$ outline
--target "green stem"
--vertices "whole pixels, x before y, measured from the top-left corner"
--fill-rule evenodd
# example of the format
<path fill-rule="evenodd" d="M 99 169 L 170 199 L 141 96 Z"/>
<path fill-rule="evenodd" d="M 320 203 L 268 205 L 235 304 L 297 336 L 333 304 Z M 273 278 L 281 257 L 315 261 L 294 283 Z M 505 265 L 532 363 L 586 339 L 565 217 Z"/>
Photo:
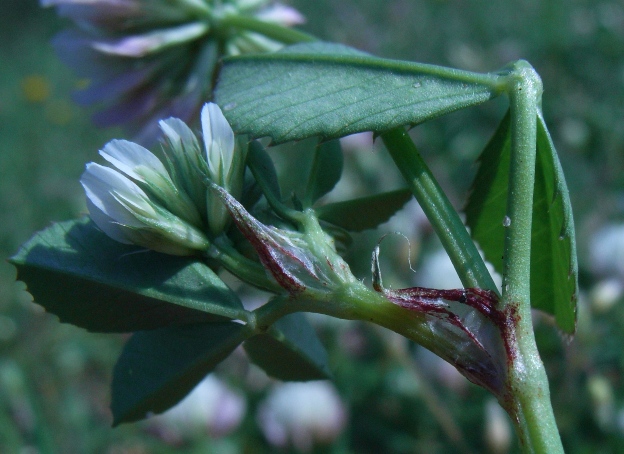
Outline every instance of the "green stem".
<path fill-rule="evenodd" d="M 525 452 L 550 454 L 563 452 L 550 400 L 548 380 L 535 341 L 530 308 L 530 266 L 531 234 L 536 154 L 536 119 L 542 91 L 541 79 L 527 62 L 519 61 L 513 67 L 508 79 L 508 88 L 511 110 L 511 157 L 504 254 L 503 294 L 501 307 L 514 322 L 509 328 L 508 339 L 513 350 L 508 369 L 508 392 L 500 401 L 512 417 Z"/>
<path fill-rule="evenodd" d="M 226 15 L 219 20 L 218 25 L 221 28 L 231 27 L 258 33 L 287 45 L 305 42 L 317 41 L 317 38 L 313 36 L 292 28 L 285 27 L 275 23 L 263 21 L 249 16 L 235 15 Z"/>
<path fill-rule="evenodd" d="M 254 330 L 262 332 L 268 330 L 276 321 L 285 316 L 299 311 L 299 308 L 290 297 L 285 295 L 273 297 L 265 304 L 253 311 L 253 316 Z"/>
<path fill-rule="evenodd" d="M 427 216 L 459 275 L 463 285 L 467 288 L 475 287 L 497 291 L 496 286 L 462 221 L 417 150 L 413 142 L 403 127 L 399 127 L 387 132 L 381 135 L 385 145 L 398 168 L 411 188 L 416 199 Z"/>
<path fill-rule="evenodd" d="M 283 290 L 277 283 L 269 279 L 263 266 L 259 263 L 249 259 L 244 256 L 224 240 L 217 238 L 214 243 L 214 246 L 209 249 L 207 253 L 208 258 L 215 260 L 228 271 L 243 281 L 258 288 L 272 292 L 281 293 Z"/>

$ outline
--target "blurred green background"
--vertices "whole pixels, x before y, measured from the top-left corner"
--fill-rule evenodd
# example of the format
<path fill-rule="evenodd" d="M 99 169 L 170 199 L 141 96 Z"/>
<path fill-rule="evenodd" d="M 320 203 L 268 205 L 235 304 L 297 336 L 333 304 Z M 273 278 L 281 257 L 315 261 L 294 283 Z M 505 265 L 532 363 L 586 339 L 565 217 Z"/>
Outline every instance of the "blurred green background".
<path fill-rule="evenodd" d="M 622 293 L 624 266 L 624 202 L 624 4 L 616 1 L 562 0 L 478 1 L 444 0 L 292 0 L 292 4 L 309 19 L 304 29 L 322 38 L 351 45 L 383 57 L 406 59 L 479 71 L 493 71 L 518 58 L 529 59 L 542 77 L 545 89 L 543 105 L 570 187 L 579 243 L 581 288 L 578 335 L 572 340 L 562 338 L 544 317 L 536 316 L 538 343 L 549 374 L 555 412 L 567 453 L 624 453 L 624 309 Z M 226 361 L 217 373 L 245 398 L 247 411 L 240 426 L 224 437 L 212 438 L 202 431 L 171 438 L 164 429 L 143 423 L 110 428 L 109 389 L 112 367 L 123 342 L 123 336 L 89 334 L 80 329 L 61 324 L 34 304 L 4 259 L 0 264 L 0 452 L 46 453 L 253 452 L 386 452 L 390 453 L 517 452 L 507 421 L 494 410 L 486 393 L 456 377 L 430 357 L 382 331 L 363 325 L 316 321 L 336 369 L 335 384 L 350 420 L 333 444 L 279 449 L 267 442 L 257 424 L 257 409 L 272 385 L 250 386 L 250 367 L 240 355 Z M 96 159 L 97 150 L 110 139 L 125 136 L 121 129 L 96 130 L 89 122 L 90 113 L 71 103 L 71 93 L 81 82 L 57 60 L 48 41 L 68 24 L 33 0 L 1 0 L 0 13 L 0 257 L 7 258 L 36 231 L 56 221 L 72 218 L 86 212 L 79 179 L 86 162 Z M 412 131 L 428 162 L 459 208 L 464 203 L 475 168 L 474 162 L 507 107 L 501 100 L 479 108 L 453 114 Z M 348 148 L 368 147 L 369 152 L 347 153 L 347 176 L 340 193 L 356 193 L 360 188 L 398 185 L 396 171 L 379 167 L 388 163 L 382 153 L 370 154 L 371 146 L 359 143 Z M 439 263 L 436 242 L 414 208 L 392 225 L 404 227 L 412 238 L 421 278 L 431 272 L 443 281 L 448 271 Z M 381 234 L 372 232 L 357 237 L 350 255 L 357 276 L 367 277 L 370 251 Z M 404 264 L 394 259 L 398 283 L 411 278 Z M 405 244 L 398 239 L 388 249 L 398 254 Z"/>

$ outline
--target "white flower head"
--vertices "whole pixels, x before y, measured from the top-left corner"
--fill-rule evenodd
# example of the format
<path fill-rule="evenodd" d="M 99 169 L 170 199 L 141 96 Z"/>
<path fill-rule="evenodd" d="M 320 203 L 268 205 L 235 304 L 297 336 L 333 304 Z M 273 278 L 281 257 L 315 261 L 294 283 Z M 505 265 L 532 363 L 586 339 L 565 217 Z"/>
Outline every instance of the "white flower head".
<path fill-rule="evenodd" d="M 202 232 L 207 228 L 214 237 L 222 234 L 230 221 L 230 214 L 216 193 L 207 189 L 203 181 L 205 176 L 234 197 L 241 196 L 246 155 L 237 144 L 232 130 L 217 104 L 206 104 L 201 114 L 205 148 L 203 152 L 195 135 L 183 121 L 175 118 L 160 121 L 159 125 L 165 136 L 164 152 L 166 165 L 154 154 L 139 144 L 123 140 L 112 140 L 100 152 L 101 156 L 117 169 L 90 163 L 81 179 L 87 195 L 87 202 L 92 218 L 100 228 L 112 238 L 123 243 L 131 243 L 176 255 L 186 255 L 205 250 L 210 243 Z"/>

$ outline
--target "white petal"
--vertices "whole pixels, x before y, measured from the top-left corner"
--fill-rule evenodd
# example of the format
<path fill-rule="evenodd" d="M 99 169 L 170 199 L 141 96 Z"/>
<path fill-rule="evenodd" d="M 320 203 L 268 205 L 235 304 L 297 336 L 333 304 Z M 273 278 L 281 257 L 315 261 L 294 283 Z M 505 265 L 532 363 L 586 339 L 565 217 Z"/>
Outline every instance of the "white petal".
<path fill-rule="evenodd" d="M 139 181 L 145 182 L 144 176 L 136 171 L 137 167 L 147 167 L 166 178 L 170 179 L 167 171 L 158 157 L 145 148 L 135 143 L 124 140 L 113 140 L 105 145 L 104 149 L 100 150 L 100 155 L 105 159 L 127 175 Z"/>
<path fill-rule="evenodd" d="M 276 4 L 265 8 L 256 13 L 255 16 L 263 21 L 272 22 L 287 26 L 299 25 L 306 22 L 306 18 L 297 9 L 284 5 Z"/>
<path fill-rule="evenodd" d="M 114 192 L 122 195 L 124 199 L 140 207 L 143 212 L 147 212 L 156 216 L 155 212 L 148 202 L 148 197 L 137 185 L 117 171 L 95 163 L 89 163 L 80 181 L 85 190 L 88 200 L 98 209 L 108 216 L 121 224 L 140 227 L 144 225 L 124 206 L 120 203 Z"/>
<path fill-rule="evenodd" d="M 128 36 L 117 40 L 106 40 L 92 43 L 92 47 L 97 50 L 107 54 L 129 57 L 142 57 L 150 53 L 162 50 L 163 48 L 194 40 L 205 34 L 209 28 L 208 24 L 203 22 L 196 22 L 176 27 L 152 32 L 141 35 Z"/>
<path fill-rule="evenodd" d="M 121 243 L 128 244 L 133 244 L 132 240 L 126 235 L 128 233 L 128 229 L 102 211 L 87 197 L 87 206 L 90 217 L 99 228 L 109 237 Z"/>
<path fill-rule="evenodd" d="M 215 176 L 223 166 L 224 175 L 228 175 L 234 149 L 234 134 L 229 124 L 225 118 L 219 106 L 213 103 L 207 103 L 203 108 L 201 114 L 202 129 L 203 133 L 207 156 L 206 157 L 210 169 Z"/>
<path fill-rule="evenodd" d="M 174 146 L 179 146 L 180 143 L 184 147 L 184 151 L 188 152 L 194 149 L 199 150 L 199 144 L 195 135 L 185 122 L 177 118 L 170 118 L 165 120 L 160 120 L 159 125 L 164 134 L 167 136 Z"/>

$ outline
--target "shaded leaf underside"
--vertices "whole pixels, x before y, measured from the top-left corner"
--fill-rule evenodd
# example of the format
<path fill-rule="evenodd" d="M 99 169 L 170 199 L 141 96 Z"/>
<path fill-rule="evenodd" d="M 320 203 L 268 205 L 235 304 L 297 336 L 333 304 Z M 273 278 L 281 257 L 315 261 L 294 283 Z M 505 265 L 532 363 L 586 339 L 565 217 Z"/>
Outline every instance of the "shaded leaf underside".
<path fill-rule="evenodd" d="M 329 369 L 327 353 L 317 336 L 313 328 L 302 313 L 294 313 L 277 321 L 267 333 L 254 336 L 247 340 L 244 344 L 245 349 L 254 363 L 261 367 L 268 375 L 276 379 L 292 381 L 300 381 L 326 379 L 332 377 Z"/>
<path fill-rule="evenodd" d="M 204 264 L 194 258 L 170 256 L 119 243 L 111 239 L 102 232 L 86 217 L 78 220 L 57 223 L 33 236 L 11 260 L 18 270 L 18 279 L 25 282 L 35 301 L 61 320 L 97 332 L 125 332 L 157 328 L 170 325 L 239 318 L 244 309 L 238 297 Z"/>
<path fill-rule="evenodd" d="M 160 413 L 170 408 L 187 395 L 195 386 L 239 345 L 246 338 L 245 326 L 231 322 L 221 322 L 170 327 L 135 333 L 126 344 L 122 353 L 115 366 L 113 377 L 111 409 L 113 413 L 114 421 L 113 425 L 140 420 L 154 413 Z"/>
<path fill-rule="evenodd" d="M 412 191 L 407 188 L 350 200 L 323 205 L 315 209 L 319 219 L 323 220 L 352 232 L 357 232 L 374 228 L 388 220 L 408 202 L 412 197 Z"/>

